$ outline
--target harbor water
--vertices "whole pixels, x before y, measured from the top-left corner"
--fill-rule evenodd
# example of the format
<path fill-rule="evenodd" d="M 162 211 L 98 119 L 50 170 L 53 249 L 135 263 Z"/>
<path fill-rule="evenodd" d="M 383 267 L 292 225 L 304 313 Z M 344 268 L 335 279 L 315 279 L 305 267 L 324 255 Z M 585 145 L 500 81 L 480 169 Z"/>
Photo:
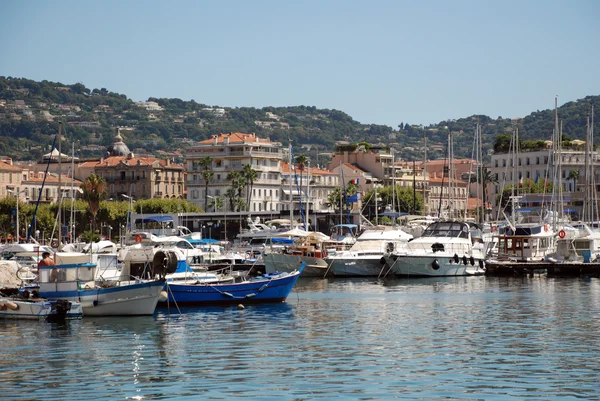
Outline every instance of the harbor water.
<path fill-rule="evenodd" d="M 442 279 L 398 279 L 380 282 L 374 279 L 301 279 L 285 304 L 249 306 L 242 310 L 233 307 L 185 309 L 180 316 L 176 310 L 158 310 L 154 317 L 116 318 L 91 318 L 59 324 L 24 321 L 0 321 L 2 356 L 0 367 L 0 400 L 220 400 L 232 399 L 277 400 L 353 399 L 358 400 L 402 399 L 449 400 L 600 399 L 600 279 L 555 279 L 537 276 L 524 278 L 465 277 Z"/>

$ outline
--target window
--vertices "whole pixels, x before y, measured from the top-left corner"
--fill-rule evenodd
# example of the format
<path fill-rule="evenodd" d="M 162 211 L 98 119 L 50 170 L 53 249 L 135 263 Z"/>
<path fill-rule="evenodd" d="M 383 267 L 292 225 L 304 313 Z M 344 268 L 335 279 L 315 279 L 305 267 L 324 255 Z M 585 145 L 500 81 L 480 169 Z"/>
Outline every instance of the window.
<path fill-rule="evenodd" d="M 498 167 L 498 161 L 496 158 L 494 165 L 494 167 Z"/>

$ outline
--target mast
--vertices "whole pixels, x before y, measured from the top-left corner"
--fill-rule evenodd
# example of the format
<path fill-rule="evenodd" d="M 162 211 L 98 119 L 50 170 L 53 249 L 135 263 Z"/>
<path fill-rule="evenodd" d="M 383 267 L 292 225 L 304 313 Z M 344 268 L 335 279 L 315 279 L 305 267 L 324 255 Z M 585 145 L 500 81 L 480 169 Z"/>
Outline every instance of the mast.
<path fill-rule="evenodd" d="M 416 213 L 416 163 L 414 159 L 413 161 L 413 209 L 412 211 L 414 216 Z"/>
<path fill-rule="evenodd" d="M 69 227 L 70 237 L 70 242 L 73 243 L 75 238 L 74 227 L 74 213 L 75 215 L 74 206 L 74 201 L 75 203 L 74 196 L 74 142 L 72 142 L 72 146 L 71 175 L 71 202 Z"/>
<path fill-rule="evenodd" d="M 392 210 L 394 213 L 393 215 L 395 216 L 396 209 L 395 204 L 396 204 L 395 199 L 396 201 L 395 188 L 396 184 L 395 179 L 395 153 L 393 148 L 391 149 L 392 155 Z M 394 222 L 395 224 L 395 217 L 393 217 Z"/>
<path fill-rule="evenodd" d="M 57 220 L 58 228 L 58 237 L 57 248 L 60 249 L 62 236 L 62 221 L 61 217 L 62 217 L 61 209 L 62 201 L 61 203 L 62 198 L 61 194 L 62 188 L 61 189 L 62 179 L 61 169 L 62 153 L 62 146 L 61 148 L 62 140 L 62 121 L 59 121 L 58 144 L 58 194 L 57 198 L 58 206 L 58 216 Z"/>
<path fill-rule="evenodd" d="M 290 224 L 292 224 L 292 228 L 294 227 L 293 224 L 293 204 L 292 173 L 292 162 L 293 164 L 292 149 L 291 142 L 290 140 L 289 147 L 289 191 L 290 197 L 289 204 L 290 220 Z"/>
<path fill-rule="evenodd" d="M 424 216 L 428 211 L 428 207 L 426 207 L 426 192 L 427 180 L 426 176 L 427 158 L 427 140 L 426 131 L 424 131 L 424 150 L 423 171 L 423 212 Z"/>
<path fill-rule="evenodd" d="M 308 161 L 307 164 L 307 186 L 306 196 L 307 198 L 306 203 L 306 207 L 305 216 L 306 214 L 305 223 L 305 231 L 308 231 L 309 227 L 310 207 L 310 161 Z"/>

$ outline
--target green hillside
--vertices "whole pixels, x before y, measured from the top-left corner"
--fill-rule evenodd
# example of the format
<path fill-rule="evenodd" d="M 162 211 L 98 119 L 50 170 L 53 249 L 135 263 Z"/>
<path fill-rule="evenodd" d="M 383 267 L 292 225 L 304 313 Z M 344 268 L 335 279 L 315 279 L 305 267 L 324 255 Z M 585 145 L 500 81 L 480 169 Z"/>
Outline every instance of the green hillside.
<path fill-rule="evenodd" d="M 448 131 L 455 132 L 455 156 L 471 157 L 474 127 L 478 121 L 483 125 L 485 151 L 492 148 L 496 135 L 518 128 L 522 139 L 550 139 L 554 123 L 553 110 L 536 111 L 519 120 L 473 116 L 422 127 L 402 122 L 396 127 L 360 123 L 342 111 L 316 108 L 312 106 L 268 107 L 260 109 L 249 107 L 234 108 L 223 106 L 216 106 L 178 99 L 150 98 L 149 102 L 156 102 L 163 110 L 149 110 L 136 104 L 124 94 L 110 92 L 106 88 L 90 89 L 79 83 L 70 85 L 54 82 L 5 77 L 0 77 L 0 154 L 8 155 L 17 160 L 37 158 L 49 150 L 60 118 L 65 124 L 65 135 L 69 142 L 74 140 L 78 157 L 100 156 L 113 139 L 115 127 L 127 127 L 123 134 L 130 149 L 156 154 L 163 152 L 180 152 L 193 141 L 202 140 L 221 132 L 254 132 L 259 136 L 286 143 L 291 139 L 296 153 L 309 153 L 313 158 L 318 154 L 334 150 L 336 141 L 380 143 L 397 149 L 401 157 L 408 160 L 421 158 L 423 153 L 423 136 L 427 134 L 428 157 L 443 157 Z M 573 139 L 584 139 L 586 120 L 593 103 L 600 110 L 600 96 L 589 96 L 584 99 L 567 103 L 559 108 L 559 117 L 563 122 L 565 135 Z M 595 133 L 600 133 L 597 117 Z"/>

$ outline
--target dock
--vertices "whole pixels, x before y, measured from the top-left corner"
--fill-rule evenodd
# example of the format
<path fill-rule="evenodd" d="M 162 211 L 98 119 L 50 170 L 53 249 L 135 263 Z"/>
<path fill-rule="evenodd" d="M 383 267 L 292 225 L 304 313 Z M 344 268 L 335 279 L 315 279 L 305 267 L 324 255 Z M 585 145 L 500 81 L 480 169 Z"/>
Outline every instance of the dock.
<path fill-rule="evenodd" d="M 596 262 L 587 263 L 581 262 L 528 262 L 506 261 L 486 261 L 486 270 L 485 275 L 490 277 L 523 276 L 532 276 L 536 274 L 545 274 L 549 277 L 593 277 L 600 278 L 600 263 Z"/>

